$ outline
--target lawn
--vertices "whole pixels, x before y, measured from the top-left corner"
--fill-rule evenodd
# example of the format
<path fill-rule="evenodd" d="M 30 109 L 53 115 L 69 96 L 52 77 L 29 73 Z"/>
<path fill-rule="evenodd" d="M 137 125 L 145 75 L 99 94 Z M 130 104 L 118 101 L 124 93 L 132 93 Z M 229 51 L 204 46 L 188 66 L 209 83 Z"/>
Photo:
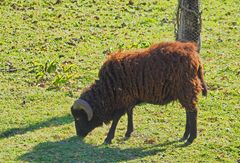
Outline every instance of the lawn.
<path fill-rule="evenodd" d="M 119 49 L 134 49 L 147 47 L 153 43 L 164 41 L 174 41 L 174 26 L 177 0 L 165 0 L 131 1 L 119 0 L 111 1 L 89 0 L 63 0 L 58 3 L 54 0 L 0 0 L 0 139 L 0 162 L 12 161 L 25 162 L 135 162 L 197 162 L 237 162 L 240 158 L 240 0 L 202 0 L 201 5 L 203 26 L 201 55 L 205 71 L 205 79 L 209 88 L 209 93 L 207 98 L 199 96 L 198 137 L 191 146 L 183 147 L 183 143 L 176 140 L 182 136 L 185 126 L 185 112 L 177 101 L 166 106 L 161 106 L 145 104 L 138 106 L 134 109 L 134 126 L 135 130 L 129 140 L 123 140 L 126 129 L 126 115 L 122 118 L 117 128 L 115 138 L 111 145 L 102 145 L 110 125 L 103 126 L 94 130 L 83 140 L 76 136 L 73 119 L 70 113 L 70 107 L 75 99 L 79 97 L 81 90 L 91 84 L 97 77 L 98 71 L 108 54 Z"/>

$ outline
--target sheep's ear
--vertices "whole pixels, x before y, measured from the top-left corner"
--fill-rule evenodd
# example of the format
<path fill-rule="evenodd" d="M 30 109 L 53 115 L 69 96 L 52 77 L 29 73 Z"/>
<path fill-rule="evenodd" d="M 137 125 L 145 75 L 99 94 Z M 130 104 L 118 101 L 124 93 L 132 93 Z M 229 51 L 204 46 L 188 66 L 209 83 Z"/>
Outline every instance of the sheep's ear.
<path fill-rule="evenodd" d="M 93 112 L 91 106 L 87 103 L 89 102 L 84 101 L 86 100 L 79 99 L 75 101 L 73 105 L 73 109 L 77 109 L 80 110 L 82 109 L 86 112 L 88 119 L 89 122 L 91 120 L 93 116 Z"/>

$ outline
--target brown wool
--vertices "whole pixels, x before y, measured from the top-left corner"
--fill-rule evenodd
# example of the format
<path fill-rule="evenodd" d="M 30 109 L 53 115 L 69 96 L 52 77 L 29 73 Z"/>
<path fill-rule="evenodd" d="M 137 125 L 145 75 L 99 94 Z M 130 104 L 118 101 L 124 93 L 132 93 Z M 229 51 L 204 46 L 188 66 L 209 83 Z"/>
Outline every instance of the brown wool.
<path fill-rule="evenodd" d="M 82 93 L 81 98 L 89 102 L 95 113 L 97 115 L 105 122 L 112 120 L 112 116 L 115 111 L 121 109 L 126 113 L 126 109 L 132 107 L 141 102 L 164 105 L 172 101 L 179 100 L 179 101 L 185 109 L 190 111 L 196 109 L 197 99 L 198 94 L 202 91 L 205 96 L 207 92 L 203 77 L 203 69 L 196 46 L 192 43 L 170 42 L 164 42 L 166 43 L 155 44 L 148 48 L 134 51 L 119 51 L 110 55 L 99 71 L 99 79 L 86 90 Z"/>

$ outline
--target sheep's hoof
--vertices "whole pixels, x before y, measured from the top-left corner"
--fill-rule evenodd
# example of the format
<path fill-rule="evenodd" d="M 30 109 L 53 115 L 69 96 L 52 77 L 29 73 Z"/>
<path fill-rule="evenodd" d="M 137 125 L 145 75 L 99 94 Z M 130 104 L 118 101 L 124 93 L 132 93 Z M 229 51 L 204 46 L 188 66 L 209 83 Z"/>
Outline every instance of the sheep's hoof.
<path fill-rule="evenodd" d="M 131 137 L 131 133 L 126 133 L 125 136 L 125 140 L 129 139 Z"/>
<path fill-rule="evenodd" d="M 188 146 L 192 144 L 192 142 L 187 141 L 184 145 L 184 146 Z"/>
<path fill-rule="evenodd" d="M 102 144 L 108 145 L 106 144 L 111 144 L 112 143 L 111 140 L 105 139 L 104 143 Z"/>
<path fill-rule="evenodd" d="M 123 140 L 128 140 L 130 137 L 131 136 L 125 136 Z"/>
<path fill-rule="evenodd" d="M 182 142 L 188 139 L 184 137 L 183 137 L 179 139 L 179 142 Z"/>

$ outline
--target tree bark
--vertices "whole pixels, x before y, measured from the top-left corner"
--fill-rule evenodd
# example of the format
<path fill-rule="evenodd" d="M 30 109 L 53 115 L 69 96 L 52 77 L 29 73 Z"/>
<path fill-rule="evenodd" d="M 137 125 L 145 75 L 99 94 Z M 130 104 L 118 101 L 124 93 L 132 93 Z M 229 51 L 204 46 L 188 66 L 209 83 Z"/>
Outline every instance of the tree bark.
<path fill-rule="evenodd" d="M 177 22 L 177 24 L 176 40 L 185 42 L 189 41 L 192 42 L 196 42 L 198 46 L 198 51 L 200 51 L 201 43 L 200 35 L 201 29 L 201 15 L 199 11 L 199 1 L 197 0 L 178 0 Z"/>

